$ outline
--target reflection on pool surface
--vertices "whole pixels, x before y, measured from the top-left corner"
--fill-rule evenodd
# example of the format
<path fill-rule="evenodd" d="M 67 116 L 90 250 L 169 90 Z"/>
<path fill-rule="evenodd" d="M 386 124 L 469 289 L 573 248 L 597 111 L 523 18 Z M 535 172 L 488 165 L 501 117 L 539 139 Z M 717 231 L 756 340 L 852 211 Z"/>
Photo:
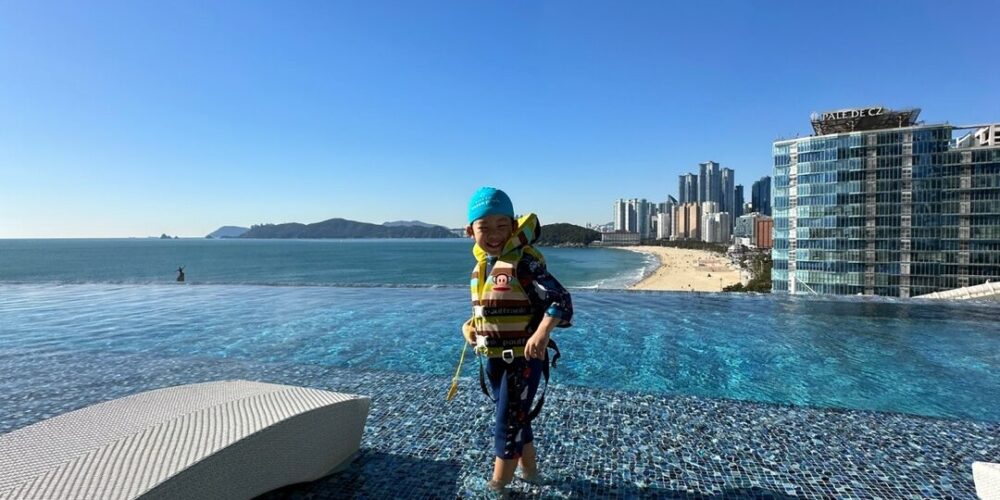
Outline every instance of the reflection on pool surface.
<path fill-rule="evenodd" d="M 808 299 L 730 294 L 599 292 L 575 290 L 575 327 L 554 333 L 565 355 L 555 374 L 557 383 L 585 387 L 835 408 L 872 410 L 995 422 L 1000 420 L 1000 399 L 984 397 L 1000 385 L 1000 305 L 988 304 L 846 299 Z M 457 326 L 468 316 L 467 292 L 463 289 L 224 286 L 7 285 L 0 296 L 0 355 L 38 356 L 69 351 L 81 357 L 97 352 L 138 353 L 156 357 L 233 359 L 446 376 L 453 369 L 462 345 Z M 476 364 L 469 363 L 465 373 L 471 376 Z"/>
<path fill-rule="evenodd" d="M 996 305 L 844 300 L 806 300 L 755 296 L 576 291 L 576 327 L 556 332 L 564 354 L 536 429 L 540 462 L 553 480 L 540 488 L 516 482 L 513 497 L 602 498 L 752 497 L 974 497 L 970 462 L 1000 458 L 997 398 L 985 398 L 997 385 Z M 491 473 L 491 405 L 478 390 L 473 363 L 468 364 L 457 399 L 447 404 L 442 400 L 462 343 L 456 328 L 468 312 L 466 291 L 460 289 L 209 286 L 15 285 L 0 288 L 0 373 L 11 375 L 0 379 L 0 434 L 87 405 L 154 388 L 212 380 L 248 379 L 365 394 L 374 400 L 358 459 L 342 474 L 277 492 L 267 497 L 364 498 L 471 496 L 469 485 Z"/>

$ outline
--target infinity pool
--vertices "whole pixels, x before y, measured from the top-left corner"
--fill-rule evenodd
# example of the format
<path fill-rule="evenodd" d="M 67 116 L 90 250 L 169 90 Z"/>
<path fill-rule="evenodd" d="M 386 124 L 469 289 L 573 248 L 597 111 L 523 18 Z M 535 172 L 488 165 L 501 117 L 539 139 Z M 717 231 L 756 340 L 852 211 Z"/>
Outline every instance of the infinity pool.
<path fill-rule="evenodd" d="M 774 403 L 811 407 L 871 410 L 987 422 L 1000 422 L 1000 399 L 991 396 L 1000 384 L 1000 304 L 844 299 L 806 299 L 771 296 L 678 293 L 598 292 L 574 291 L 575 327 L 554 333 L 564 355 L 554 375 L 555 383 L 581 387 Z M 445 376 L 452 374 L 463 344 L 457 327 L 469 314 L 467 290 L 456 288 L 345 288 L 329 287 L 114 285 L 6 285 L 0 288 L 0 359 L 71 354 L 79 360 L 116 353 L 163 359 L 220 359 Z M 466 362 L 465 375 L 472 376 L 477 365 Z M 13 377 L 2 384 L 15 389 L 19 378 Z M 86 368 L 72 376 L 88 378 Z"/>

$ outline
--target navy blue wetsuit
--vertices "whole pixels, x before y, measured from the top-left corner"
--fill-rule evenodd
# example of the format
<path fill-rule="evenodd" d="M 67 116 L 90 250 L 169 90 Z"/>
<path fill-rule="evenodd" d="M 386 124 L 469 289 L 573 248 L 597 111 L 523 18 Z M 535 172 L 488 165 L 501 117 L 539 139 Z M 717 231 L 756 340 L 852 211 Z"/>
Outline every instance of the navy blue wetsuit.
<path fill-rule="evenodd" d="M 496 401 L 494 433 L 496 457 L 504 459 L 516 459 L 521 457 L 524 445 L 534 440 L 529 415 L 540 382 L 543 369 L 548 360 L 527 360 L 522 356 L 509 363 L 499 358 L 489 358 L 486 367 L 487 377 Z M 545 315 L 560 318 L 559 327 L 570 327 L 573 310 L 570 294 L 546 269 L 545 264 L 526 251 L 517 265 L 516 274 L 532 305 L 533 315 L 528 330 L 533 332 Z M 488 275 L 496 259 L 488 257 L 486 275 Z"/>

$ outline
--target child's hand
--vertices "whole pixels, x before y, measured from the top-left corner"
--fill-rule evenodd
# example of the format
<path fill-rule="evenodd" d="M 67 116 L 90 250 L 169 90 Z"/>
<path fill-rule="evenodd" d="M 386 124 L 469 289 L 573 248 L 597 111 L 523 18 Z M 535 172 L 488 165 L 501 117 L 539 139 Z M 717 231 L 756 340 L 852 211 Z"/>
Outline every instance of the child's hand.
<path fill-rule="evenodd" d="M 535 359 L 544 360 L 546 355 L 546 351 L 549 341 L 549 336 L 547 332 L 541 331 L 536 331 L 536 333 L 531 336 L 525 345 L 524 355 L 527 360 Z"/>
<path fill-rule="evenodd" d="M 462 326 L 462 333 L 466 340 L 470 345 L 475 346 L 476 344 L 476 333 L 474 328 L 472 325 L 472 319 L 467 320 Z"/>
<path fill-rule="evenodd" d="M 560 320 L 552 316 L 546 314 L 541 321 L 535 331 L 529 339 L 525 346 L 525 357 L 527 360 L 536 359 L 543 360 L 545 359 L 551 331 L 555 328 Z"/>

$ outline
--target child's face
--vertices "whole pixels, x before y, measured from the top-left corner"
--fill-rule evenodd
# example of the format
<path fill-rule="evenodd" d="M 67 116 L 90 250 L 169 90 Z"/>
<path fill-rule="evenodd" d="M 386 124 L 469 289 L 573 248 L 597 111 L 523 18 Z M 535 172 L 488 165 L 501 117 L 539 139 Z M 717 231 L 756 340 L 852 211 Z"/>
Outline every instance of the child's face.
<path fill-rule="evenodd" d="M 516 221 L 504 215 L 490 215 L 476 220 L 471 225 L 466 228 L 467 235 L 474 239 L 476 244 L 486 252 L 489 256 L 499 256 L 505 244 L 516 229 Z"/>

